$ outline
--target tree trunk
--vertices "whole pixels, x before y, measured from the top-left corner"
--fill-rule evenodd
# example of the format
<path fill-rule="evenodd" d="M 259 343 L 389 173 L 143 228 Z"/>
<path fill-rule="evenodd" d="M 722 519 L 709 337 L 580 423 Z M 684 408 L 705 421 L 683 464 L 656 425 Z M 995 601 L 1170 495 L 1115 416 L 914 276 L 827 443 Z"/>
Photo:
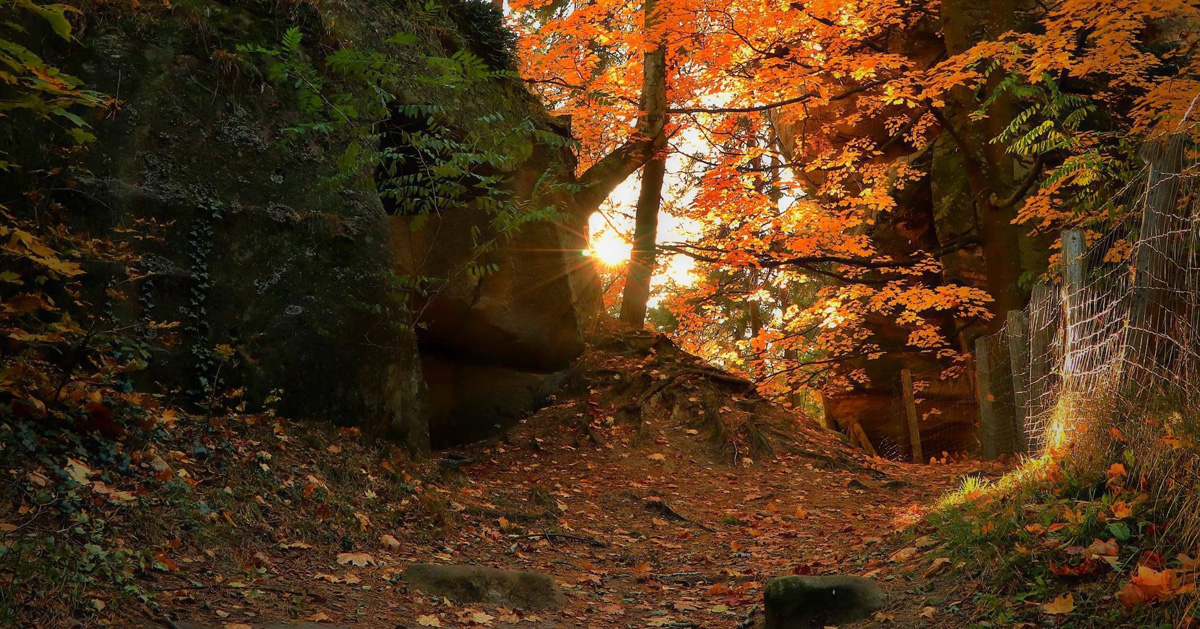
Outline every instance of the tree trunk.
<path fill-rule="evenodd" d="M 1007 311 L 1022 309 L 1029 293 L 1019 286 L 1023 270 L 1020 251 L 1021 228 L 1014 224 L 1021 203 L 1019 198 L 998 204 L 997 199 L 1011 195 L 1018 187 L 1014 157 L 1006 152 L 1007 144 L 991 142 L 1012 120 L 1015 108 L 1011 98 L 1006 95 L 997 98 L 982 120 L 972 120 L 970 116 L 981 104 L 974 90 L 958 88 L 953 92 L 943 124 L 949 125 L 963 155 L 966 174 L 975 200 L 987 288 L 993 298 L 991 328 L 993 332 L 1003 325 Z M 1024 0 L 997 0 L 981 4 L 974 0 L 945 0 L 941 6 L 942 25 L 947 54 L 959 54 L 983 39 L 994 39 L 1011 30 L 1018 30 Z M 987 88 L 989 92 L 1002 80 L 998 73 L 992 73 Z"/>
<path fill-rule="evenodd" d="M 613 190 L 631 175 L 650 161 L 666 144 L 666 57 L 657 0 L 645 0 L 643 11 L 643 31 L 649 41 L 656 42 L 656 47 L 645 52 L 642 89 L 642 110 L 635 133 L 622 145 L 597 162 L 579 177 L 580 190 L 574 194 L 573 205 L 568 211 L 576 222 L 586 224 L 588 216 L 595 212 Z"/>
<path fill-rule="evenodd" d="M 638 329 L 644 326 L 651 281 L 655 264 L 657 228 L 663 182 L 665 173 L 665 157 L 654 157 L 643 168 L 641 188 L 637 205 L 633 245 L 622 301 L 620 319 Z"/>
<path fill-rule="evenodd" d="M 643 125 L 647 131 L 653 131 L 655 136 L 650 139 L 651 157 L 643 168 L 642 181 L 636 211 L 634 239 L 622 302 L 621 320 L 638 328 L 644 325 L 651 280 L 655 264 L 658 217 L 666 165 L 665 158 L 659 151 L 665 144 L 666 74 L 666 53 L 660 31 L 660 20 L 656 0 L 644 0 L 643 29 L 648 40 L 655 42 L 655 48 L 645 51 L 642 89 Z"/>

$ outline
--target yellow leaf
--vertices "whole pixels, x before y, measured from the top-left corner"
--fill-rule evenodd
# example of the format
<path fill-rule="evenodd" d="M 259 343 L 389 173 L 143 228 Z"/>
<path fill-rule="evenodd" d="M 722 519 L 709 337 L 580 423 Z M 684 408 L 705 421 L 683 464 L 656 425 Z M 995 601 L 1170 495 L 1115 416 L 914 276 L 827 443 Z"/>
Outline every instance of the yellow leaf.
<path fill-rule="evenodd" d="M 442 626 L 439 619 L 433 615 L 425 615 L 417 617 L 417 623 L 422 626 L 433 627 L 440 627 Z"/>
<path fill-rule="evenodd" d="M 1043 611 L 1048 614 L 1070 614 L 1075 608 L 1072 594 L 1065 594 L 1058 597 L 1052 601 L 1042 606 Z"/>
<path fill-rule="evenodd" d="M 346 565 L 348 564 L 361 567 L 374 563 L 374 559 L 368 553 L 341 553 L 337 555 L 337 563 L 341 565 Z"/>
<path fill-rule="evenodd" d="M 72 458 L 68 458 L 68 464 L 64 469 L 70 478 L 80 484 L 85 485 L 89 484 L 89 477 L 95 472 L 79 460 Z"/>
<path fill-rule="evenodd" d="M 661 461 L 665 460 L 666 456 L 658 452 L 653 454 L 649 454 L 647 458 L 651 460 Z"/>
<path fill-rule="evenodd" d="M 322 612 L 318 612 L 307 618 L 309 621 L 316 622 L 330 622 L 331 618 L 326 614 Z"/>

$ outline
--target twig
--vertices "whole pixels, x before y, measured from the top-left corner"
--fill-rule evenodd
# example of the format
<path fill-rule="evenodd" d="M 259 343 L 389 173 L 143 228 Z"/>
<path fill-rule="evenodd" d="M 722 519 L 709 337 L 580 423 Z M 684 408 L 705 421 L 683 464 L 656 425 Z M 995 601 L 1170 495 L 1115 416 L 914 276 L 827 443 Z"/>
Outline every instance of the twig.
<path fill-rule="evenodd" d="M 588 537 L 568 534 L 544 532 L 532 534 L 509 536 L 509 539 L 536 539 L 540 538 L 549 541 L 556 539 L 562 539 L 584 543 L 597 548 L 606 548 L 610 546 L 603 541 Z"/>
<path fill-rule="evenodd" d="M 656 512 L 665 518 L 672 521 L 693 524 L 711 533 L 714 529 L 702 523 L 693 521 L 680 514 L 660 499 L 648 499 L 644 501 L 644 506 L 649 510 Z"/>
<path fill-rule="evenodd" d="M 653 579 L 660 582 L 669 582 L 680 583 L 689 585 L 705 581 L 708 581 L 701 572 L 678 572 L 677 573 L 657 574 L 652 575 Z"/>
<path fill-rule="evenodd" d="M 217 584 L 208 584 L 206 585 L 197 585 L 173 586 L 151 588 L 152 591 L 202 590 L 207 589 L 227 589 L 231 590 L 260 591 L 289 594 L 303 596 L 309 596 L 308 592 L 268 586 L 237 585 Z"/>
<path fill-rule="evenodd" d="M 63 372 L 62 378 L 57 387 L 52 398 L 52 404 L 57 404 L 62 391 L 69 382 L 71 374 L 79 363 L 83 353 L 94 334 L 98 321 L 97 319 L 93 319 L 87 332 L 80 342 L 75 348 L 67 365 Z"/>

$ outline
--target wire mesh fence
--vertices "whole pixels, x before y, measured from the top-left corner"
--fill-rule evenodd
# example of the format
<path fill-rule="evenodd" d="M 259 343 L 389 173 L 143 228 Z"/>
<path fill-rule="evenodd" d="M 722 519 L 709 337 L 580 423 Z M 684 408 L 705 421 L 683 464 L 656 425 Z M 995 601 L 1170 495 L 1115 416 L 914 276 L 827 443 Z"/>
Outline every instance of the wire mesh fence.
<path fill-rule="evenodd" d="M 1049 446 L 1070 441 L 1071 433 L 1093 422 L 1106 423 L 1125 413 L 1168 401 L 1175 409 L 1196 409 L 1200 358 L 1200 221 L 1195 200 L 1200 185 L 1195 146 L 1178 134 L 1164 141 L 1147 144 L 1142 153 L 1146 168 L 1109 203 L 1113 215 L 1126 217 L 1114 231 L 1087 239 L 1084 231 L 1065 231 L 1062 237 L 1062 273 L 1059 282 L 1035 286 L 1027 308 L 1008 313 L 1004 327 L 997 333 L 977 339 L 975 346 L 976 376 L 980 414 L 979 437 L 985 458 L 1007 453 L 1041 453 Z"/>

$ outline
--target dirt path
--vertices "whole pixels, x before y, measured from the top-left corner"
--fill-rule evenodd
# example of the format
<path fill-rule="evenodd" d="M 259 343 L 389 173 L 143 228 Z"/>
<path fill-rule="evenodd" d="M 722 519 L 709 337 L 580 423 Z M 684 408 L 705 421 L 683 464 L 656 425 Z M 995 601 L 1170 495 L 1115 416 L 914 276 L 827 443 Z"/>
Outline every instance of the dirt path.
<path fill-rule="evenodd" d="M 370 565 L 337 565 L 335 548 L 315 548 L 292 553 L 267 591 L 251 581 L 174 594 L 183 596 L 165 603 L 167 615 L 217 627 L 264 626 L 264 619 L 395 627 L 442 626 L 704 627 L 721 628 L 754 626 L 763 583 L 771 577 L 792 574 L 857 574 L 875 577 L 896 597 L 892 616 L 918 617 L 923 601 L 904 594 L 923 571 L 920 553 L 899 563 L 887 559 L 914 536 L 896 533 L 918 521 L 926 509 L 963 474 L 978 469 L 976 464 L 917 466 L 862 459 L 851 462 L 794 455 L 733 465 L 714 463 L 699 432 L 685 425 L 657 427 L 658 434 L 634 437 L 618 426 L 602 433 L 605 445 L 579 445 L 564 431 L 546 425 L 516 429 L 506 445 L 496 444 L 468 449 L 444 461 L 444 482 L 431 490 L 448 504 L 449 532 L 424 541 L 416 531 L 369 550 Z M 551 574 L 566 591 L 570 603 L 560 612 L 524 613 L 487 605 L 459 606 L 406 587 L 398 572 L 416 562 L 476 564 Z"/>
<path fill-rule="evenodd" d="M 907 465 L 866 457 L 811 421 L 757 398 L 750 383 L 699 363 L 660 336 L 620 331 L 599 338 L 572 370 L 558 400 L 509 431 L 503 439 L 469 447 L 408 473 L 378 460 L 351 439 L 307 453 L 298 448 L 313 437 L 283 438 L 273 451 L 273 473 L 289 469 L 286 485 L 307 483 L 300 503 L 329 529 L 303 528 L 293 500 L 281 510 L 268 500 L 245 510 L 248 518 L 272 547 L 245 543 L 225 564 L 183 546 L 177 567 L 163 579 L 202 585 L 193 589 L 158 588 L 161 616 L 221 627 L 267 626 L 266 620 L 386 627 L 749 627 L 759 623 L 763 584 L 771 577 L 796 574 L 852 574 L 875 577 L 893 597 L 882 618 L 901 626 L 964 626 L 945 579 L 933 584 L 924 577 L 938 552 L 938 543 L 911 526 L 965 474 L 982 470 L 980 464 Z M 566 592 L 568 603 L 560 612 L 525 613 L 487 605 L 458 605 L 409 587 L 401 573 L 413 563 L 468 564 L 535 571 L 552 576 Z M 339 506 L 316 501 L 324 482 Z M 410 479 L 409 493 L 397 492 L 396 476 Z M 329 453 L 352 464 L 329 468 Z M 238 447 L 244 453 L 261 448 L 254 440 Z M 764 456 L 762 447 L 770 441 L 778 456 Z M 229 482 L 214 473 L 213 484 Z"/>

